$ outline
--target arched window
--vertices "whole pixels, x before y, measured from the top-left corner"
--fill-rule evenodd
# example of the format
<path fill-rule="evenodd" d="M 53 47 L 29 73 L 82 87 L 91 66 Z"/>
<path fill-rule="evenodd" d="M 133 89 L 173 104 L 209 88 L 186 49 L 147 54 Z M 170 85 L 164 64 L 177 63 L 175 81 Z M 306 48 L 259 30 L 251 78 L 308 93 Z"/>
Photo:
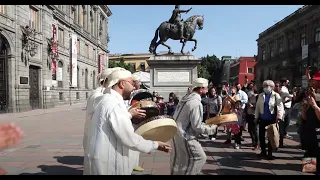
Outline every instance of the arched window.
<path fill-rule="evenodd" d="M 93 82 L 93 89 L 97 88 L 96 87 L 96 74 L 94 70 L 92 74 Z"/>
<path fill-rule="evenodd" d="M 57 69 L 56 74 L 56 78 L 58 82 L 58 87 L 61 87 L 62 89 L 63 85 L 63 63 L 60 61 L 59 60 Z"/>
<path fill-rule="evenodd" d="M 88 69 L 85 69 L 85 88 L 88 89 L 89 89 L 88 82 L 88 78 L 89 74 L 88 73 Z"/>
<path fill-rule="evenodd" d="M 77 66 L 77 87 L 80 88 L 80 68 L 81 67 Z"/>

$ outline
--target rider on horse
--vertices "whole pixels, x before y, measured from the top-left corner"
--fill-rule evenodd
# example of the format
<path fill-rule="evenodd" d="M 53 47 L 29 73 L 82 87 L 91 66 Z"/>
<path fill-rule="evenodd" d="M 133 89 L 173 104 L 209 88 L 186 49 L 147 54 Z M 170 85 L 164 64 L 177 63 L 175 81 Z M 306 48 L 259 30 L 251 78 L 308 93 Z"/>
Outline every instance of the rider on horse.
<path fill-rule="evenodd" d="M 183 28 L 183 20 L 181 18 L 181 13 L 188 13 L 191 9 L 191 8 L 187 10 L 180 10 L 180 5 L 176 5 L 174 11 L 173 9 L 172 15 L 168 22 L 172 24 L 174 24 L 178 26 L 178 28 L 180 36 L 180 41 L 181 43 L 183 39 L 185 39 L 183 30 L 184 26 Z"/>

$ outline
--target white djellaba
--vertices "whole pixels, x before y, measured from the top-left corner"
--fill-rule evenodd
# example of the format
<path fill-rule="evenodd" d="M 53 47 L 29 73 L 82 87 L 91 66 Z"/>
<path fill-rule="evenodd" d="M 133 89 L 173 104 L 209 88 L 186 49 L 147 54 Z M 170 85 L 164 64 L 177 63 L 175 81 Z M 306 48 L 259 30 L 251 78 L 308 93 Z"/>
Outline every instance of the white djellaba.
<path fill-rule="evenodd" d="M 114 70 L 111 68 L 109 68 L 102 71 L 102 72 L 98 74 L 98 81 L 100 82 L 100 86 L 91 92 L 91 94 L 88 98 L 86 108 L 86 118 L 84 127 L 84 131 L 83 146 L 85 152 L 86 150 L 86 144 L 87 134 L 87 130 L 89 126 L 88 124 L 91 120 L 94 109 L 93 107 L 96 101 L 96 98 L 102 95 L 105 89 L 105 88 L 103 85 L 104 82 L 107 78 L 112 72 Z"/>
<path fill-rule="evenodd" d="M 130 116 L 122 96 L 117 91 L 110 89 L 110 93 L 105 94 L 99 98 L 99 102 L 93 115 L 87 143 L 87 151 L 84 157 L 84 175 L 130 175 L 132 172 L 132 168 L 129 161 L 129 149 L 146 153 L 154 152 L 158 147 L 158 143 L 153 141 L 146 140 L 142 137 L 134 132 Z M 108 78 L 107 86 L 110 88 L 119 82 L 120 80 L 132 77 L 132 75 L 129 71 L 123 70 L 115 70 Z"/>
<path fill-rule="evenodd" d="M 108 91 L 110 91 L 105 89 L 110 89 L 105 87 L 104 88 L 105 81 L 107 81 L 108 76 L 114 71 L 120 68 L 117 68 L 119 67 L 115 68 L 109 68 L 105 69 L 100 73 L 99 73 L 97 78 L 100 83 L 100 86 L 94 90 L 92 92 L 87 101 L 86 114 L 86 118 L 84 126 L 84 130 L 83 143 L 84 153 L 86 153 L 87 148 L 88 130 L 90 126 L 90 122 L 92 121 L 92 116 L 94 112 L 94 109 L 99 101 L 99 97 L 103 95 L 104 92 Z"/>
<path fill-rule="evenodd" d="M 133 169 L 138 166 L 139 166 L 139 162 L 140 152 L 138 151 L 129 150 L 129 153 L 130 161 L 132 169 Z M 132 74 L 132 77 L 134 81 L 140 81 L 140 77 L 137 73 L 133 73 L 135 74 Z M 137 125 L 133 124 L 132 124 L 135 130 L 138 128 Z M 129 108 L 130 105 L 129 104 L 130 102 L 129 101 L 125 103 L 129 106 L 126 106 Z M 135 92 L 131 93 L 134 94 L 134 93 Z M 137 88 L 136 90 L 138 90 Z"/>
<path fill-rule="evenodd" d="M 197 138 L 201 134 L 205 134 L 209 135 L 213 134 L 216 130 L 217 125 L 212 125 L 210 126 L 206 125 L 202 122 L 203 116 L 203 107 L 201 103 L 201 97 L 199 93 L 194 91 L 182 98 L 178 105 L 173 117 L 176 121 L 178 128 L 177 134 L 172 140 L 173 147 L 173 151 L 170 158 L 171 164 L 171 175 L 195 175 L 199 174 L 207 159 L 206 155 L 202 147 Z M 208 80 L 203 78 L 196 78 L 193 83 L 193 89 L 198 87 L 203 88 L 208 88 Z"/>

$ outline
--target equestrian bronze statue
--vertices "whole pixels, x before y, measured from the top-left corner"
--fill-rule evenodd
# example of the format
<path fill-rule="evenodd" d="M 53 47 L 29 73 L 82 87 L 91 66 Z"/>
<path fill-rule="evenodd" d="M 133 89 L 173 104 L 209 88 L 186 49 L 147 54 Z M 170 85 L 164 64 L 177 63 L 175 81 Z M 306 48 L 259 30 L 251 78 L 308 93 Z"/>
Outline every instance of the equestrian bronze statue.
<path fill-rule="evenodd" d="M 174 11 L 173 9 L 172 15 L 169 21 L 162 22 L 158 28 L 156 29 L 154 38 L 151 42 L 149 49 L 149 52 L 155 54 L 156 56 L 156 51 L 157 47 L 161 44 L 169 49 L 168 54 L 173 54 L 171 47 L 164 43 L 169 39 L 178 40 L 182 43 L 181 53 L 184 54 L 183 50 L 187 41 L 194 41 L 195 43 L 194 47 L 192 49 L 193 52 L 197 47 L 197 40 L 193 38 L 195 32 L 198 26 L 199 30 L 203 29 L 204 17 L 199 15 L 194 15 L 188 18 L 187 20 L 183 21 L 181 18 L 181 13 L 187 13 L 193 8 L 191 8 L 187 10 L 180 10 L 180 6 L 176 5 Z M 159 36 L 159 41 L 157 41 Z"/>

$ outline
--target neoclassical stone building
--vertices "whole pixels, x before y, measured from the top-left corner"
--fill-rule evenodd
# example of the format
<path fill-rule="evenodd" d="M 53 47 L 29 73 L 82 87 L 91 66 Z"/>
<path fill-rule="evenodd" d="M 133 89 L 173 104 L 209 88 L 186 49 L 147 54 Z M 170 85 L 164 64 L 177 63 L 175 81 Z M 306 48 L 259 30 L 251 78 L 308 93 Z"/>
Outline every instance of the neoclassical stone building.
<path fill-rule="evenodd" d="M 72 104 L 86 100 L 90 91 L 97 86 L 96 75 L 108 64 L 107 60 L 108 48 L 108 17 L 112 14 L 107 5 L 0 5 L 0 112 L 19 112 L 41 108 L 48 108 L 65 104 Z"/>
<path fill-rule="evenodd" d="M 257 39 L 258 51 L 256 70 L 256 83 L 260 86 L 263 81 L 267 79 L 278 80 L 285 77 L 291 81 L 291 86 L 302 86 L 302 77 L 305 73 L 305 68 L 307 65 L 311 66 L 320 64 L 320 6 L 314 5 L 305 5 L 275 24 L 259 34 L 259 38 Z"/>

